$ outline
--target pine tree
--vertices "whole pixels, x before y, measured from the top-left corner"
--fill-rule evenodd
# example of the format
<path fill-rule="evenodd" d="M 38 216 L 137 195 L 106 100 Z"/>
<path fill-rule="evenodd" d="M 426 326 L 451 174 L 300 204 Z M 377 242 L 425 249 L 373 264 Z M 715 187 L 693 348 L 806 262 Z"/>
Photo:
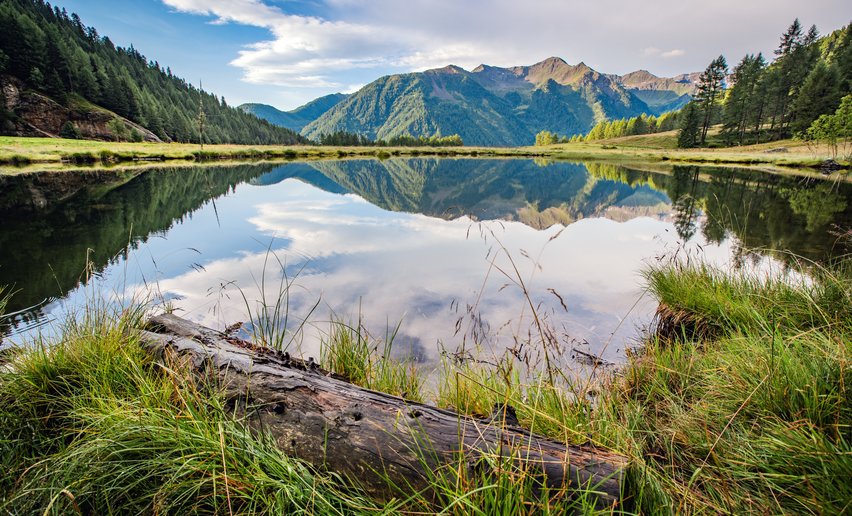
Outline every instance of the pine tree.
<path fill-rule="evenodd" d="M 781 57 L 789 56 L 801 43 L 802 39 L 802 28 L 798 18 L 797 17 L 788 28 L 786 32 L 782 35 L 779 47 L 775 50 L 775 54 Z"/>
<path fill-rule="evenodd" d="M 775 132 L 775 137 L 780 138 L 787 135 L 793 109 L 801 87 L 815 64 L 819 56 L 818 48 L 814 44 L 818 35 L 816 27 L 812 25 L 807 34 L 803 34 L 800 22 L 797 18 L 782 36 L 778 48 L 775 52 L 778 58 L 774 65 L 777 70 L 771 90 L 774 98 L 771 125 Z"/>
<path fill-rule="evenodd" d="M 762 99 L 757 98 L 760 94 L 760 80 L 766 64 L 761 53 L 756 56 L 750 54 L 745 56 L 735 68 L 733 74 L 733 85 L 729 90 L 725 100 L 722 132 L 724 139 L 730 143 L 736 141 L 741 145 L 744 141 L 746 131 L 754 120 L 761 118 L 761 112 Z"/>
<path fill-rule="evenodd" d="M 650 132 L 648 119 L 647 119 L 644 114 L 631 120 L 634 122 L 631 134 L 636 135 L 641 135 L 646 134 Z"/>
<path fill-rule="evenodd" d="M 678 134 L 677 146 L 681 148 L 689 148 L 696 147 L 700 141 L 701 121 L 701 115 L 694 101 L 688 103 L 683 109 L 680 114 L 681 121 Z"/>
<path fill-rule="evenodd" d="M 698 89 L 695 96 L 696 107 L 700 112 L 702 120 L 700 124 L 699 144 L 704 145 L 709 128 L 712 124 L 715 116 L 718 110 L 718 102 L 721 97 L 724 86 L 725 77 L 727 74 L 727 64 L 724 56 L 721 55 L 712 61 L 701 75 L 699 80 Z"/>
<path fill-rule="evenodd" d="M 839 79 L 838 71 L 834 65 L 827 65 L 823 62 L 819 62 L 808 76 L 800 90 L 795 104 L 793 108 L 791 130 L 795 133 L 800 133 L 806 131 L 813 121 L 817 119 L 820 115 L 833 112 L 840 100 Z"/>
<path fill-rule="evenodd" d="M 852 91 L 852 25 L 848 25 L 844 30 L 839 43 L 833 56 L 833 62 L 837 67 L 840 81 L 839 86 L 840 90 L 846 92 Z"/>

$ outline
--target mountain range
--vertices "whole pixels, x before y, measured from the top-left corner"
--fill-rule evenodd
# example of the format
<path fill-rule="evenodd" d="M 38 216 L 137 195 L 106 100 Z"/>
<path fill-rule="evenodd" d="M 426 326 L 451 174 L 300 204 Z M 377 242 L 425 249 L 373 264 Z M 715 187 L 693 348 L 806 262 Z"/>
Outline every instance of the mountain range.
<path fill-rule="evenodd" d="M 292 111 L 284 112 L 263 104 L 245 104 L 241 108 L 273 123 L 299 131 L 303 136 L 316 140 L 322 135 L 343 131 L 365 135 L 373 139 L 388 139 L 399 135 L 426 136 L 459 134 L 467 145 L 527 145 L 533 143 L 536 133 L 547 130 L 563 135 L 586 134 L 599 120 L 627 118 L 643 114 L 656 115 L 683 107 L 695 91 L 698 73 L 662 78 L 642 69 L 622 76 L 601 73 L 582 63 L 571 65 L 556 56 L 532 65 L 503 68 L 483 64 L 469 71 L 453 65 L 421 72 L 383 76 L 350 95 L 337 94 L 320 98 Z"/>

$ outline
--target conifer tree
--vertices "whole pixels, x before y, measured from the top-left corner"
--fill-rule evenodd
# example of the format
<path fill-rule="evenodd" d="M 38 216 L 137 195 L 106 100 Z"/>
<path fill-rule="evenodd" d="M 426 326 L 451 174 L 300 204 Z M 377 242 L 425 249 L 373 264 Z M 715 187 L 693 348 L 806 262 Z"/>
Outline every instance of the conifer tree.
<path fill-rule="evenodd" d="M 802 36 L 802 28 L 799 20 L 797 17 L 788 28 L 786 32 L 782 35 L 779 46 L 774 53 L 780 57 L 789 56 L 798 47 L 801 42 Z"/>
<path fill-rule="evenodd" d="M 756 56 L 750 54 L 745 56 L 735 68 L 733 74 L 733 85 L 728 92 L 724 105 L 723 126 L 722 135 L 730 143 L 735 141 L 743 145 L 746 131 L 754 120 L 761 118 L 760 108 L 762 100 L 758 98 L 760 94 L 760 79 L 765 67 L 765 61 L 761 53 Z"/>
<path fill-rule="evenodd" d="M 640 116 L 633 119 L 634 123 L 631 134 L 636 135 L 640 135 L 649 133 L 649 123 L 647 119 L 644 114 Z"/>
<path fill-rule="evenodd" d="M 839 87 L 839 75 L 835 65 L 827 65 L 823 62 L 819 62 L 808 76 L 800 90 L 793 108 L 791 128 L 794 134 L 806 131 L 813 121 L 823 114 L 832 112 L 839 103 L 841 97 Z"/>
<path fill-rule="evenodd" d="M 845 28 L 832 58 L 834 63 L 837 67 L 839 76 L 839 89 L 844 92 L 852 92 L 852 23 Z"/>
<path fill-rule="evenodd" d="M 728 69 L 725 57 L 721 55 L 712 61 L 701 75 L 699 81 L 698 90 L 695 96 L 696 108 L 700 113 L 701 117 L 699 139 L 698 144 L 704 145 L 710 127 L 718 110 L 718 104 L 724 88 L 724 84 Z"/>
<path fill-rule="evenodd" d="M 816 27 L 812 25 L 807 34 L 803 34 L 800 20 L 796 19 L 782 36 L 778 49 L 774 52 L 778 57 L 774 65 L 776 69 L 770 89 L 774 96 L 771 124 L 777 139 L 787 135 L 793 109 L 800 89 L 819 56 L 818 50 L 814 44 L 818 35 Z"/>
<path fill-rule="evenodd" d="M 678 134 L 677 145 L 681 148 L 689 148 L 696 147 L 700 141 L 701 123 L 701 116 L 695 102 L 689 102 L 683 109 L 680 115 L 681 121 Z"/>

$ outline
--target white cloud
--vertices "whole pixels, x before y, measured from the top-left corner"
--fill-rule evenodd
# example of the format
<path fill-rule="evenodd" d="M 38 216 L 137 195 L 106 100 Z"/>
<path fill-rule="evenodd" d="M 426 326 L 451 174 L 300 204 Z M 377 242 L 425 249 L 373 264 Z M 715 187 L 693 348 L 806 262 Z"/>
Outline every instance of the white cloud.
<path fill-rule="evenodd" d="M 685 50 L 681 49 L 673 49 L 665 51 L 656 47 L 647 47 L 642 50 L 641 55 L 644 57 L 661 57 L 667 59 L 684 56 L 686 54 Z"/>
<path fill-rule="evenodd" d="M 267 198 L 253 206 L 255 211 L 248 219 L 258 234 L 276 235 L 275 255 L 297 270 L 306 259 L 307 266 L 295 279 L 290 308 L 295 317 L 305 315 L 320 297 L 323 305 L 313 318 L 315 322 L 330 320 L 325 307 L 333 309 L 339 317 L 363 317 L 364 325 L 380 336 L 388 325 L 403 320 L 402 334 L 417 336 L 430 360 L 438 361 L 436 342 L 441 341 L 451 350 L 462 338 L 453 331 L 459 313 L 450 309 L 453 300 L 464 306 L 477 300 L 477 313 L 492 327 L 495 342 L 511 342 L 514 333 L 523 333 L 531 320 L 520 315 L 525 313 L 525 300 L 517 288 L 501 288 L 508 280 L 495 270 L 488 274 L 488 264 L 491 259 L 504 270 L 510 270 L 505 254 L 489 252 L 494 236 L 482 240 L 468 218 L 447 221 L 417 214 L 388 214 L 356 196 L 324 193 L 291 178 L 275 188 L 275 199 Z M 637 264 L 641 256 L 651 255 L 661 242 L 635 237 L 650 231 L 675 240 L 673 233 L 664 235 L 665 223 L 648 219 L 635 219 L 623 225 L 603 219 L 586 219 L 563 230 L 558 238 L 550 239 L 560 230 L 559 226 L 540 232 L 517 222 L 484 223 L 516 259 L 524 248 L 539 260 L 541 270 L 527 260 L 518 260 L 516 264 L 542 314 L 559 306 L 546 289 L 555 288 L 570 307 L 571 317 L 558 320 L 561 328 L 575 338 L 588 340 L 595 345 L 608 341 L 612 330 L 627 338 L 641 317 L 648 317 L 655 305 L 651 298 L 644 298 L 637 307 L 631 307 L 641 294 L 638 275 L 619 264 L 628 256 Z M 202 267 L 159 279 L 158 288 L 169 295 L 182 315 L 202 323 L 217 327 L 246 319 L 244 294 L 252 307 L 263 291 L 277 295 L 280 275 L 270 273 L 266 248 L 256 252 L 243 251 L 205 262 Z M 324 322 L 310 328 L 303 351 L 316 357 L 318 332 L 328 329 Z M 211 285 L 229 285 L 228 295 L 211 295 Z M 600 253 L 572 253 L 571 249 L 588 248 L 594 244 Z M 620 325 L 612 314 L 626 314 L 628 322 Z"/>
<path fill-rule="evenodd" d="M 258 42 L 243 49 L 231 64 L 244 70 L 247 83 L 272 84 L 291 87 L 329 88 L 342 86 L 339 82 L 329 78 L 330 72 L 385 66 L 394 59 L 387 51 L 399 35 L 391 30 L 377 31 L 375 27 L 354 23 L 329 21 L 313 17 L 286 14 L 277 7 L 269 6 L 257 0 L 162 0 L 168 5 L 182 12 L 214 17 L 215 23 L 235 23 L 268 29 L 274 39 Z"/>
<path fill-rule="evenodd" d="M 805 7 L 795 0 L 722 0 L 698 4 L 676 0 L 655 0 L 652 8 L 646 3 L 623 0 L 600 0 L 594 3 L 559 0 L 469 0 L 462 2 L 447 0 L 319 0 L 314 4 L 322 13 L 323 18 L 287 13 L 288 3 L 271 4 L 270 0 L 161 0 L 180 12 L 212 17 L 214 23 L 235 23 L 267 29 L 271 37 L 241 49 L 230 63 L 243 70 L 245 82 L 294 88 L 339 89 L 388 73 L 421 70 L 453 63 L 468 69 L 481 63 L 503 66 L 530 64 L 555 54 L 571 62 L 583 61 L 605 73 L 623 73 L 644 67 L 660 75 L 670 75 L 703 69 L 708 61 L 722 52 L 733 61 L 748 52 L 768 52 L 776 46 L 779 36 L 794 17 L 800 17 L 805 24 L 815 23 L 826 32 L 849 18 L 845 0 L 815 0 Z M 638 59 L 634 48 L 641 48 Z"/>

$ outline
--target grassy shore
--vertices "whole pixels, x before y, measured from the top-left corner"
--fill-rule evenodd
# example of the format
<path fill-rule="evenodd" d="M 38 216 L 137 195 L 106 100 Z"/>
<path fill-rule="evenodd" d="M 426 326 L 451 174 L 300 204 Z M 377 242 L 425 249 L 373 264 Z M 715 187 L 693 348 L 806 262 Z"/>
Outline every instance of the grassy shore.
<path fill-rule="evenodd" d="M 559 144 L 548 147 L 558 156 L 562 153 L 570 155 L 586 149 L 614 157 L 621 155 L 633 159 L 640 158 L 676 162 L 680 163 L 746 165 L 770 165 L 778 167 L 809 168 L 818 168 L 825 161 L 832 158 L 829 148 L 824 145 L 809 145 L 804 142 L 791 139 L 753 145 L 729 147 L 718 145 L 714 148 L 677 149 L 677 130 L 646 135 L 629 136 L 584 143 Z M 851 164 L 848 158 L 841 157 L 836 159 L 842 167 L 849 169 Z M 719 128 L 715 127 L 711 132 L 711 142 L 717 136 Z"/>
<path fill-rule="evenodd" d="M 545 155 L 542 151 L 530 148 L 434 147 L 361 147 L 234 145 L 206 145 L 202 148 L 199 144 L 109 142 L 42 138 L 0 137 L 0 164 L 55 163 L 80 164 L 101 162 L 114 163 L 133 161 L 168 161 L 172 160 L 193 161 L 263 159 L 311 159 L 368 156 L 388 157 L 401 155 L 412 156 L 421 155 L 476 156 L 482 154 L 489 156 L 518 156 Z"/>
<path fill-rule="evenodd" d="M 0 137 L 0 165 L 66 165 L 132 163 L 152 161 L 175 161 L 320 159 L 365 156 L 383 157 L 433 155 L 437 156 L 532 157 L 573 160 L 597 160 L 726 164 L 745 165 L 764 165 L 789 168 L 818 168 L 829 156 L 827 149 L 809 147 L 800 142 L 789 140 L 750 146 L 715 149 L 674 149 L 675 133 L 628 137 L 596 142 L 559 144 L 545 147 L 440 147 L 353 147 L 205 145 L 203 151 L 199 145 L 170 143 L 124 143 L 37 138 Z M 841 165 L 849 168 L 849 162 L 841 160 Z"/>
<path fill-rule="evenodd" d="M 847 257 L 830 267 L 807 265 L 808 281 L 794 282 L 673 262 L 646 271 L 649 289 L 661 301 L 654 333 L 621 370 L 596 382 L 570 380 L 554 365 L 529 366 L 509 352 L 496 364 L 446 363 L 436 391 L 425 391 L 415 369 L 389 359 L 388 345 L 360 334 L 358 324 L 337 323 L 324 344 L 323 364 L 372 389 L 400 392 L 469 414 L 487 414 L 496 402 L 514 405 L 523 426 L 567 442 L 591 441 L 624 454 L 631 459 L 620 512 L 650 514 L 841 514 L 852 510 L 852 402 L 852 259 Z M 541 499 L 524 473 L 498 468 L 499 473 L 470 478 L 451 466 L 437 472 L 432 480 L 435 496 L 401 491 L 390 503 L 375 502 L 329 472 L 318 472 L 278 452 L 271 441 L 229 413 L 218 389 L 189 374 L 184 363 L 157 364 L 141 350 L 135 333 L 144 314 L 140 307 L 117 312 L 97 303 L 79 319 L 68 322 L 59 340 L 5 353 L 0 380 L 0 513 L 119 513 L 372 514 L 376 513 L 535 514 L 592 513 L 591 506 L 564 493 Z"/>

